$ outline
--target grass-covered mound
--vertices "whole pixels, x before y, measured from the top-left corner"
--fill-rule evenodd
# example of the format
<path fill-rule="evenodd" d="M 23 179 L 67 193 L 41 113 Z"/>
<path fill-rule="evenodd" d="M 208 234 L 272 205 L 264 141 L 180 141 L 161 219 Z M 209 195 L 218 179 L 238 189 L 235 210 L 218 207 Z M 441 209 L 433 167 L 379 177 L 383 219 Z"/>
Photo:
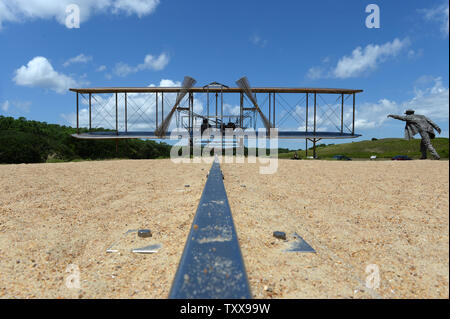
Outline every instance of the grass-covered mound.
<path fill-rule="evenodd" d="M 344 155 L 353 158 L 358 158 L 369 159 L 371 155 L 375 155 L 379 158 L 391 158 L 397 155 L 406 155 L 412 158 L 421 158 L 420 145 L 420 138 L 409 140 L 394 138 L 385 138 L 387 139 L 370 140 L 340 144 L 325 145 L 323 144 L 316 148 L 318 157 L 324 159 L 331 158 L 335 155 Z M 437 138 L 432 140 L 432 143 L 436 150 L 442 158 L 449 158 L 449 138 Z M 280 154 L 279 158 L 292 158 L 294 153 L 293 151 L 288 153 Z M 303 158 L 306 156 L 304 150 L 298 151 L 298 155 Z M 308 156 L 312 156 L 313 152 L 312 149 L 308 151 Z M 428 158 L 431 158 L 430 153 Z"/>
<path fill-rule="evenodd" d="M 141 159 L 166 158 L 170 156 L 170 145 L 153 141 L 135 140 L 119 140 L 116 153 L 116 140 L 79 140 L 70 135 L 76 133 L 76 129 L 71 127 L 63 126 L 36 121 L 29 121 L 22 117 L 17 119 L 9 117 L 0 116 L 0 163 L 36 163 L 81 160 L 98 160 L 118 158 Z"/>

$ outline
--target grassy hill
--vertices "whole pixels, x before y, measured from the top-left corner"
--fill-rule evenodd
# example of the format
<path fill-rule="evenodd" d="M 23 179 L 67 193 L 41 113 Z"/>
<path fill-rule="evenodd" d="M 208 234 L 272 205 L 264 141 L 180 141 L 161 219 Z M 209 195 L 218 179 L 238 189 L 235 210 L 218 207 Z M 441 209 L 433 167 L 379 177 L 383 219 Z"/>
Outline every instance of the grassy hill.
<path fill-rule="evenodd" d="M 396 155 L 406 155 L 412 158 L 421 158 L 420 147 L 420 138 L 408 141 L 404 139 L 389 138 L 371 141 L 372 140 L 365 141 L 345 143 L 346 144 L 324 145 L 317 147 L 317 157 L 324 159 L 331 158 L 335 155 L 345 155 L 351 158 L 359 158 L 368 159 L 370 156 L 375 155 L 379 158 L 390 158 Z M 442 158 L 449 158 L 449 138 L 437 138 L 431 141 L 433 145 Z M 291 152 L 279 154 L 279 158 L 292 158 L 295 152 Z M 298 155 L 303 158 L 305 158 L 305 150 L 301 151 L 298 151 Z M 308 156 L 313 156 L 312 150 L 308 150 Z"/>
<path fill-rule="evenodd" d="M 34 163 L 67 161 L 88 160 L 98 160 L 122 158 L 125 159 L 136 159 L 169 158 L 171 146 L 165 143 L 158 143 L 154 141 L 132 140 L 119 140 L 117 153 L 116 151 L 116 140 L 81 140 L 73 138 L 71 134 L 77 133 L 75 128 L 35 121 L 30 121 L 23 118 L 15 119 L 11 117 L 0 116 L 0 163 Z"/>
<path fill-rule="evenodd" d="M 35 121 L 29 121 L 24 118 L 16 118 L 0 116 L 0 163 L 31 163 L 88 160 L 98 160 L 122 158 L 135 159 L 169 158 L 171 146 L 165 143 L 158 143 L 154 141 L 134 140 L 118 140 L 118 152 L 116 152 L 116 140 L 80 140 L 74 138 L 70 135 L 76 133 L 75 128 Z M 354 142 L 343 144 L 330 145 L 320 144 L 317 148 L 317 157 L 324 159 L 329 159 L 336 155 L 345 155 L 349 157 L 367 159 L 374 154 L 379 158 L 390 158 L 396 155 L 406 155 L 413 158 L 421 157 L 420 148 L 420 139 L 408 141 L 403 139 L 379 139 L 381 140 Z M 449 158 L 449 138 L 438 138 L 431 141 L 442 158 Z M 279 148 L 279 158 L 292 158 L 295 152 Z M 297 151 L 300 157 L 305 158 L 305 151 Z M 312 150 L 308 152 L 309 157 L 313 154 Z"/>

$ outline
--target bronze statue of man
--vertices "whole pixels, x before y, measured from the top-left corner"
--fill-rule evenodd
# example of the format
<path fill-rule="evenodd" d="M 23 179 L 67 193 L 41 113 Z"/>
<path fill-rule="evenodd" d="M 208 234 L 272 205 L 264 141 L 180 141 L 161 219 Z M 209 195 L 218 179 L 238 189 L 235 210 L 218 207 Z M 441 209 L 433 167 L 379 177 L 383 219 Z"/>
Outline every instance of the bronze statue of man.
<path fill-rule="evenodd" d="M 409 140 L 414 138 L 412 137 L 418 133 L 419 133 L 421 137 L 421 151 L 422 155 L 421 159 L 427 159 L 427 149 L 433 155 L 434 159 L 439 160 L 440 157 L 434 148 L 431 143 L 431 139 L 435 138 L 434 130 L 436 130 L 440 135 L 441 131 L 440 127 L 431 120 L 423 115 L 413 114 L 416 112 L 413 110 L 406 110 L 406 116 L 392 115 L 388 115 L 388 117 L 404 121 L 406 121 L 405 132 L 405 138 Z"/>

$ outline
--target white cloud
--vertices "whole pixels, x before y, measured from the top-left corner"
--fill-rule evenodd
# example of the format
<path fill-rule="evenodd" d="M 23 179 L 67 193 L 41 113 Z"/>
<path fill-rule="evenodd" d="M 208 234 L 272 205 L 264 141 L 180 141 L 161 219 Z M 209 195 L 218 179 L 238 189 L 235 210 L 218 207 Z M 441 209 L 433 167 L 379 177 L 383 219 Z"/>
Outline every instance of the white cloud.
<path fill-rule="evenodd" d="M 129 66 L 128 64 L 120 62 L 115 65 L 114 72 L 115 74 L 123 77 L 136 72 L 147 70 L 159 71 L 165 68 L 169 64 L 170 59 L 167 53 L 163 53 L 156 57 L 149 54 L 144 57 L 144 62 L 136 66 Z"/>
<path fill-rule="evenodd" d="M 240 106 L 238 105 L 233 105 L 226 103 L 223 104 L 224 108 L 224 114 L 229 115 L 239 115 L 240 113 Z"/>
<path fill-rule="evenodd" d="M 264 47 L 268 44 L 268 40 L 264 39 L 257 35 L 254 35 L 250 37 L 250 41 L 255 45 L 262 47 Z"/>
<path fill-rule="evenodd" d="M 87 56 L 83 54 L 79 54 L 78 56 L 70 58 L 70 59 L 66 61 L 63 65 L 65 67 L 67 67 L 72 64 L 77 63 L 87 63 L 91 61 L 92 61 L 92 56 Z"/>
<path fill-rule="evenodd" d="M 102 72 L 106 70 L 108 68 L 104 65 L 99 66 L 96 70 L 98 72 Z"/>
<path fill-rule="evenodd" d="M 387 122 L 387 114 L 403 114 L 406 109 L 411 109 L 415 110 L 417 114 L 422 114 L 427 116 L 434 120 L 441 121 L 448 121 L 449 117 L 449 88 L 444 86 L 441 78 L 431 78 L 432 86 L 425 87 L 425 85 L 430 85 L 430 81 L 429 77 L 423 77 L 416 82 L 421 86 L 414 89 L 414 97 L 406 101 L 398 103 L 387 99 L 382 99 L 376 103 L 363 103 L 357 110 L 355 124 L 356 128 L 361 129 L 369 129 L 378 128 Z M 346 117 L 350 119 L 352 115 L 348 113 Z"/>
<path fill-rule="evenodd" d="M 29 101 L 19 101 L 15 100 L 17 101 L 12 101 L 12 106 L 17 109 L 23 112 L 24 112 L 28 113 L 30 110 L 31 102 Z"/>
<path fill-rule="evenodd" d="M 421 11 L 424 15 L 425 19 L 432 21 L 437 21 L 435 22 L 440 23 L 441 32 L 445 34 L 447 37 L 449 34 L 449 6 L 448 2 L 434 8 L 421 10 Z"/>
<path fill-rule="evenodd" d="M 169 58 L 167 54 L 166 53 L 162 53 L 159 57 L 155 57 L 151 55 L 146 55 L 145 59 L 143 64 L 138 65 L 138 69 L 141 70 L 146 70 L 146 69 L 158 71 L 164 69 L 167 65 L 169 62 Z"/>
<path fill-rule="evenodd" d="M 397 38 L 392 41 L 381 45 L 369 44 L 365 48 L 359 47 L 353 50 L 352 55 L 342 57 L 334 68 L 327 70 L 324 66 L 312 67 L 308 70 L 307 77 L 313 80 L 321 78 L 339 78 L 343 79 L 361 76 L 377 68 L 379 64 L 385 62 L 388 58 L 397 56 L 401 51 L 410 45 L 410 40 L 407 38 L 401 40 Z M 418 54 L 414 51 L 409 51 L 408 53 L 410 57 Z M 329 62 L 329 58 L 322 61 L 325 64 Z"/>
<path fill-rule="evenodd" d="M 407 54 L 408 58 L 412 59 L 416 59 L 422 57 L 424 52 L 423 48 L 418 50 L 410 49 Z"/>
<path fill-rule="evenodd" d="M 415 96 L 409 101 L 404 104 L 404 108 L 410 108 L 415 109 L 417 113 L 425 115 L 438 120 L 449 120 L 449 87 L 444 87 L 441 77 L 433 79 L 434 84 L 432 87 L 424 88 L 415 88 Z"/>
<path fill-rule="evenodd" d="M 396 57 L 405 47 L 409 46 L 410 42 L 408 38 L 401 40 L 396 38 L 392 42 L 388 42 L 382 45 L 377 45 L 369 44 L 363 49 L 359 46 L 353 51 L 351 56 L 345 56 L 339 60 L 336 67 L 332 72 L 333 76 L 337 78 L 344 78 L 357 77 L 365 73 L 377 68 L 378 64 L 384 62 L 389 57 Z"/>
<path fill-rule="evenodd" d="M 66 7 L 74 2 L 73 0 L 11 0 L 3 1 L 0 1 L 0 30 L 4 22 L 21 22 L 38 19 L 56 19 L 59 23 L 64 24 L 66 17 Z M 123 13 L 129 15 L 136 14 L 139 18 L 151 14 L 159 4 L 161 0 L 99 0 L 95 1 L 89 0 L 77 0 L 75 2 L 80 8 L 80 14 L 81 22 L 87 21 L 91 15 L 108 13 L 119 14 Z"/>
<path fill-rule="evenodd" d="M 117 63 L 114 69 L 114 72 L 116 75 L 124 77 L 132 73 L 134 73 L 138 72 L 138 71 L 137 67 L 132 67 L 122 62 L 118 62 L 120 63 Z"/>
<path fill-rule="evenodd" d="M 364 103 L 358 107 L 356 111 L 355 120 L 355 129 L 373 129 L 379 127 L 386 122 L 388 114 L 400 114 L 404 112 L 404 109 L 402 112 L 401 106 L 394 101 L 387 99 L 382 99 L 375 103 Z M 346 114 L 346 118 L 351 120 L 352 116 L 351 112 L 349 110 Z"/>
<path fill-rule="evenodd" d="M 123 11 L 130 15 L 135 14 L 140 18 L 145 15 L 147 15 L 153 12 L 160 1 L 158 0 L 116 0 L 113 4 L 114 9 L 113 10 L 114 13 L 119 13 Z"/>
<path fill-rule="evenodd" d="M 5 112 L 10 112 L 14 109 L 18 110 L 22 112 L 28 113 L 30 110 L 31 102 L 29 101 L 21 101 L 15 100 L 17 101 L 11 101 L 7 100 L 1 104 L 1 110 Z"/>
<path fill-rule="evenodd" d="M 10 103 L 9 101 L 5 101 L 1 106 L 2 111 L 6 112 L 8 111 L 10 107 Z"/>
<path fill-rule="evenodd" d="M 45 57 L 37 56 L 28 62 L 26 66 L 24 65 L 15 71 L 15 75 L 13 79 L 16 84 L 21 86 L 38 87 L 46 89 L 50 89 L 58 93 L 65 93 L 69 88 L 77 85 L 77 81 L 66 75 L 55 71 L 52 65 Z"/>
<path fill-rule="evenodd" d="M 182 83 L 179 81 L 175 81 L 168 79 L 162 79 L 159 84 L 159 87 L 181 87 Z M 194 94 L 194 104 L 193 108 L 194 112 L 199 113 L 203 112 L 203 104 L 198 98 L 196 99 Z M 173 105 L 176 99 L 176 94 L 174 93 L 167 93 L 163 96 L 167 97 L 169 102 L 171 102 L 169 107 L 170 109 Z M 153 84 L 149 85 L 152 86 L 156 86 Z"/>
<path fill-rule="evenodd" d="M 308 71 L 307 76 L 309 79 L 316 80 L 324 77 L 325 72 L 324 68 L 320 67 L 311 67 Z"/>
<path fill-rule="evenodd" d="M 181 87 L 181 82 L 179 81 L 173 81 L 169 79 L 162 79 L 160 82 L 159 87 Z M 156 86 L 154 85 L 149 85 L 152 86 Z"/>

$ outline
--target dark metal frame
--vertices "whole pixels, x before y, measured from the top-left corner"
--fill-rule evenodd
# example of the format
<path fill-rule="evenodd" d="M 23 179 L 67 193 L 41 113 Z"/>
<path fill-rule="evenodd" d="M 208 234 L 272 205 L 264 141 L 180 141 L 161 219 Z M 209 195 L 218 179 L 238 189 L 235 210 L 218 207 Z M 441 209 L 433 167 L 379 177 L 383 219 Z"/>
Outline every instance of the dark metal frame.
<path fill-rule="evenodd" d="M 252 297 L 245 267 L 223 180 L 223 176 L 218 161 L 215 160 L 209 173 L 185 246 L 168 298 L 177 299 L 248 299 Z"/>
<path fill-rule="evenodd" d="M 128 124 L 127 93 L 153 93 L 156 97 L 156 124 L 157 126 L 164 121 L 164 93 L 179 93 L 182 88 L 172 87 L 168 88 L 158 87 L 112 87 L 110 88 L 74 88 L 70 90 L 76 93 L 77 124 L 77 133 L 73 137 L 89 139 L 126 138 L 161 138 L 152 132 L 128 132 Z M 276 95 L 281 93 L 300 94 L 306 94 L 306 127 L 305 132 L 291 132 L 294 134 L 279 134 L 278 138 L 294 138 L 306 140 L 306 151 L 308 151 L 308 141 L 313 142 L 314 154 L 316 158 L 316 143 L 324 138 L 355 138 L 361 136 L 355 134 L 356 94 L 364 91 L 362 90 L 323 88 L 283 88 L 267 87 L 265 88 L 252 88 L 253 94 L 267 94 L 269 103 L 268 108 L 268 118 L 271 125 L 276 128 L 275 114 L 276 116 Z M 99 134 L 98 132 L 94 134 L 80 134 L 79 119 L 79 95 L 89 94 L 89 130 L 92 130 L 91 98 L 93 94 L 101 94 L 104 93 L 115 94 L 116 105 L 115 116 L 115 134 Z M 254 107 L 245 107 L 244 102 L 244 92 L 239 88 L 232 88 L 216 82 L 214 82 L 203 87 L 195 87 L 187 90 L 188 107 L 177 106 L 177 112 L 185 112 L 189 115 L 187 131 L 192 135 L 194 128 L 194 118 L 197 116 L 205 117 L 194 113 L 193 109 L 194 101 L 194 94 L 203 93 L 207 95 L 207 113 L 206 117 L 211 117 L 210 111 L 209 98 L 209 94 L 215 94 L 216 102 L 216 110 L 214 118 L 216 119 L 216 128 L 219 118 L 223 121 L 224 117 L 223 110 L 223 94 L 236 93 L 240 94 L 240 104 L 239 127 L 243 128 L 245 115 L 244 112 L 251 112 L 256 113 Z M 317 98 L 318 94 L 339 94 L 341 99 L 340 122 L 340 130 L 337 132 L 317 132 Z M 344 133 L 344 105 L 345 97 L 353 96 L 351 133 Z M 119 132 L 118 115 L 118 94 L 124 93 L 125 115 L 125 133 Z M 309 130 L 309 100 L 311 93 L 314 98 L 313 121 L 313 129 L 311 133 Z M 161 96 L 161 106 L 158 102 Z M 161 122 L 158 117 L 161 113 Z"/>

